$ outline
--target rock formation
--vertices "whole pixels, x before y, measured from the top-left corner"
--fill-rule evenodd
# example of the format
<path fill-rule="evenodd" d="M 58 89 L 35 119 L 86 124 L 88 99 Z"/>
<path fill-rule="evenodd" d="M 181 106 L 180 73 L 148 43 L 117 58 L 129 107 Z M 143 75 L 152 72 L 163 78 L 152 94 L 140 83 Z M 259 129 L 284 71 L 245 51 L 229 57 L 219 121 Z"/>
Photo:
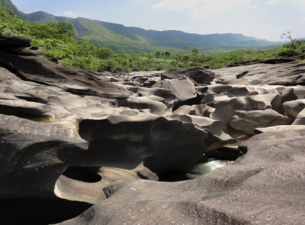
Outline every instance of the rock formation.
<path fill-rule="evenodd" d="M 302 224 L 304 220 L 303 166 L 305 111 L 304 64 L 297 62 L 298 57 L 246 62 L 212 70 L 204 67 L 197 67 L 173 73 L 161 72 L 100 72 L 68 67 L 60 62 L 56 63 L 37 56 L 44 53 L 36 48 L 27 49 L 31 46 L 31 39 L 15 36 L 0 36 L 0 193 L 2 213 L 0 224 L 58 224 L 69 225 L 88 224 L 235 224 Z M 195 179 L 174 183 L 158 181 L 158 177 L 171 173 L 189 173 L 198 162 L 205 162 L 210 159 L 233 160 L 227 166 Z"/>

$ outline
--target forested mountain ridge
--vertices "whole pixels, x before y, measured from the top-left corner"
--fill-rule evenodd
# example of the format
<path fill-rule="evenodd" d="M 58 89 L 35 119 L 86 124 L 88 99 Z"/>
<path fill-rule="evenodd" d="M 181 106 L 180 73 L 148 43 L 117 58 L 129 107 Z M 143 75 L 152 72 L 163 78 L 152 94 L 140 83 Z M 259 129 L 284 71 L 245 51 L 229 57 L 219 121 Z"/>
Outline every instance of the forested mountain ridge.
<path fill-rule="evenodd" d="M 230 50 L 248 48 L 261 48 L 272 45 L 276 45 L 280 43 L 244 36 L 241 34 L 234 34 L 230 33 L 224 34 L 214 34 L 204 35 L 187 33 L 175 30 L 162 31 L 150 30 L 134 27 L 126 27 L 120 24 L 111 23 L 83 18 L 78 18 L 58 17 L 42 11 L 26 14 L 18 10 L 16 6 L 10 0 L 6 0 L 5 6 L 14 11 L 14 13 L 25 18 L 31 22 L 43 23 L 65 21 L 73 24 L 75 28 L 76 38 L 79 39 L 86 40 L 92 43 L 107 47 L 115 51 L 138 52 L 142 51 L 153 52 L 161 50 L 166 51 L 177 52 L 182 51 L 181 48 L 186 45 L 192 48 L 197 47 L 200 51 L 215 50 Z"/>

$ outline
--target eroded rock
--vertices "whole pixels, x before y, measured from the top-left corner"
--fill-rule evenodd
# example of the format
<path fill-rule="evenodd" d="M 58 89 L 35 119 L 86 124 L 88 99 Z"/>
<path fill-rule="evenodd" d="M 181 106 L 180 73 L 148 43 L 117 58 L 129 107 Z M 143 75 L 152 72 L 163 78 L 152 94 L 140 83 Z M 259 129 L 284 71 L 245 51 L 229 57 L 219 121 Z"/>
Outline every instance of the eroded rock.
<path fill-rule="evenodd" d="M 305 196 L 303 191 L 304 177 L 301 172 L 305 169 L 303 158 L 303 151 L 305 130 L 294 130 L 289 132 L 283 131 L 270 132 L 255 136 L 242 145 L 248 150 L 247 154 L 232 164 L 213 171 L 194 180 L 172 183 L 160 183 L 152 181 L 139 180 L 135 181 L 119 181 L 111 185 L 115 193 L 108 200 L 97 203 L 90 209 L 74 219 L 61 223 L 61 225 L 72 225 L 81 224 L 92 225 L 97 223 L 112 224 L 147 224 L 151 223 L 160 224 L 206 224 L 210 225 L 219 224 L 238 224 L 242 225 L 249 224 L 302 224 L 305 218 L 303 212 Z"/>
<path fill-rule="evenodd" d="M 286 125 L 290 124 L 291 120 L 287 117 L 283 116 L 275 111 L 270 109 L 266 109 L 268 110 L 245 111 L 236 111 L 236 115 L 232 117 L 229 123 L 230 126 L 235 129 L 238 130 L 242 131 L 248 134 L 254 134 L 254 129 L 256 128 L 273 126 L 280 125 Z"/>

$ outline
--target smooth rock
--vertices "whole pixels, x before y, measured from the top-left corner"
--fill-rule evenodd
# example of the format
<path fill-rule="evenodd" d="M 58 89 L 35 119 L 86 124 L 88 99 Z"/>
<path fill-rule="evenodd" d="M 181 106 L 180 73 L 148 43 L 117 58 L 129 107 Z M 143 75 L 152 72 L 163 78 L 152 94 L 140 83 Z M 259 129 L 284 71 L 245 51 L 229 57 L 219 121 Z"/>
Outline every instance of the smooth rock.
<path fill-rule="evenodd" d="M 247 149 L 248 153 L 230 165 L 215 170 L 194 180 L 171 183 L 167 182 L 163 183 L 143 180 L 129 181 L 118 181 L 110 186 L 115 193 L 106 201 L 99 202 L 76 218 L 60 223 L 66 225 L 121 224 L 202 224 L 213 225 L 218 224 L 222 225 L 269 224 L 302 224 L 305 219 L 303 211 L 305 204 L 304 184 L 305 180 L 303 173 L 305 169 L 304 158 L 305 130 L 293 130 L 288 132 L 284 131 L 267 132 L 253 137 L 243 144 L 242 148 Z"/>
<path fill-rule="evenodd" d="M 296 119 L 298 115 L 305 107 L 305 99 L 301 99 L 303 100 L 289 101 L 285 102 L 283 105 L 285 111 L 285 115 L 290 118 L 292 119 Z"/>
<path fill-rule="evenodd" d="M 31 45 L 31 39 L 27 38 L 27 37 L 12 35 L 0 35 L 0 46 L 3 47 L 7 48 L 8 47 L 20 48 L 21 47 L 30 47 Z"/>
<path fill-rule="evenodd" d="M 170 79 L 172 80 L 167 79 L 156 83 L 153 87 L 157 87 L 167 89 L 172 91 L 172 93 L 176 95 L 178 100 L 181 101 L 183 101 L 196 97 L 196 91 L 193 83 L 188 79 Z"/>
<path fill-rule="evenodd" d="M 228 124 L 233 128 L 244 132 L 248 134 L 254 134 L 254 129 L 256 128 L 273 126 L 280 125 L 286 125 L 290 124 L 291 120 L 287 117 L 283 116 L 275 111 L 271 109 L 270 109 L 265 110 L 245 111 L 236 111 L 236 115 L 234 115 L 231 119 Z"/>
<path fill-rule="evenodd" d="M 99 167 L 103 166 L 120 168 L 125 169 L 133 169 L 142 162 L 144 162 L 144 166 L 156 174 L 160 174 L 171 171 L 182 172 L 189 172 L 198 160 L 202 158 L 206 147 L 202 141 L 207 137 L 207 133 L 197 128 L 193 124 L 185 123 L 175 120 L 168 120 L 163 117 L 155 116 L 151 115 L 125 116 L 109 116 L 108 119 L 100 120 L 83 120 L 79 126 L 79 132 L 81 137 L 89 142 L 89 151 L 71 162 L 71 166 L 92 167 Z"/>

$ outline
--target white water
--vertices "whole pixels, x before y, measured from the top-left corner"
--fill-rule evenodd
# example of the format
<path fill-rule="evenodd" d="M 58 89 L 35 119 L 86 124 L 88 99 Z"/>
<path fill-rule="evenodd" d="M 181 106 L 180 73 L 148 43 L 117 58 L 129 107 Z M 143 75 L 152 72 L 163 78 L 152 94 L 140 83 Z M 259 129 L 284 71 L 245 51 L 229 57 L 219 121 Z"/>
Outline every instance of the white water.
<path fill-rule="evenodd" d="M 203 175 L 208 173 L 218 168 L 224 167 L 232 162 L 228 161 L 214 160 L 215 161 L 211 161 L 204 163 L 200 163 L 196 165 L 195 165 L 194 169 L 190 172 L 190 174 Z"/>

